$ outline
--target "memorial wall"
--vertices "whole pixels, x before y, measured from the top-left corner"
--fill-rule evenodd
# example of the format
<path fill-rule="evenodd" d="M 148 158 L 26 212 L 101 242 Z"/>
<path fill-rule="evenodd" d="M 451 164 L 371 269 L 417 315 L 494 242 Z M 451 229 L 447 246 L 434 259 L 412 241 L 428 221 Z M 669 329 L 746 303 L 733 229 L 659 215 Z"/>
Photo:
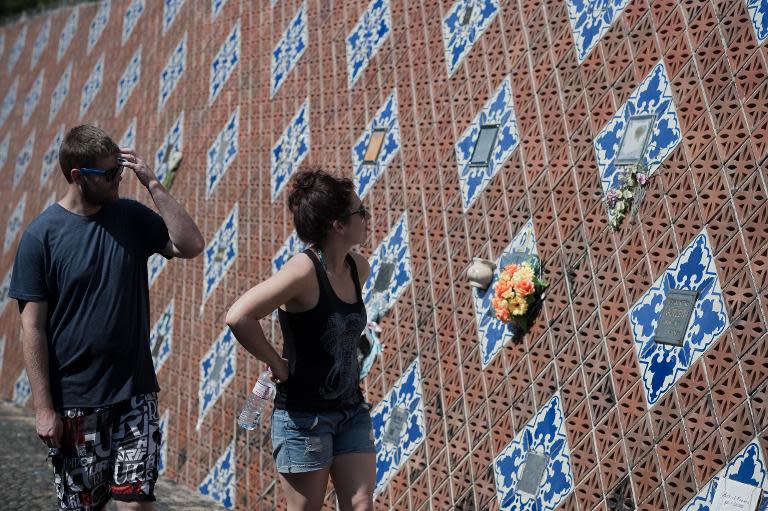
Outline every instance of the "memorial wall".
<path fill-rule="evenodd" d="M 56 158 L 64 132 L 75 125 L 94 122 L 140 153 L 200 225 L 208 246 L 197 260 L 149 259 L 151 347 L 161 387 L 162 474 L 232 509 L 285 509 L 271 454 L 268 422 L 250 433 L 237 427 L 235 417 L 263 367 L 239 347 L 223 321 L 228 308 L 242 292 L 271 275 L 302 248 L 286 204 L 289 177 L 302 165 L 315 164 L 351 177 L 371 216 L 368 241 L 359 248 L 373 266 L 363 291 L 370 318 L 360 372 L 372 409 L 377 451 L 376 507 L 397 510 L 715 510 L 728 481 L 742 483 L 744 491 L 768 497 L 768 201 L 765 162 L 768 151 L 768 0 L 513 0 L 260 0 L 115 0 L 64 7 L 0 25 L 0 214 L 5 226 L 0 272 L 0 396 L 33 408 L 22 358 L 18 309 L 6 293 L 22 229 L 67 188 Z M 542 284 L 524 306 L 502 297 L 517 277 L 502 272 L 513 264 L 526 265 Z M 126 172 L 120 192 L 150 205 L 150 195 Z M 261 322 L 277 347 L 282 343 L 274 316 Z M 337 509 L 330 488 L 325 509 Z"/>

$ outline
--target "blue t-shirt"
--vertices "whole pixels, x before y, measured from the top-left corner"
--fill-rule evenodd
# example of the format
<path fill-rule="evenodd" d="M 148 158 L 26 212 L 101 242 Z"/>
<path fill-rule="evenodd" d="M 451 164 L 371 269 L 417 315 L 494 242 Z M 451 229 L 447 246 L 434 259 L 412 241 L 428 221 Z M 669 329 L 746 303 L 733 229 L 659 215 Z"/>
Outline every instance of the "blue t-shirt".
<path fill-rule="evenodd" d="M 149 344 L 149 302 L 147 260 L 151 254 L 161 252 L 170 238 L 162 216 L 134 200 L 120 199 L 103 207 L 93 216 L 76 215 L 57 204 L 51 205 L 27 227 L 18 246 L 8 296 L 21 301 L 48 302 L 47 335 L 49 351 L 49 374 L 52 399 L 57 408 L 105 406 L 129 399 L 137 394 L 159 391 Z"/>

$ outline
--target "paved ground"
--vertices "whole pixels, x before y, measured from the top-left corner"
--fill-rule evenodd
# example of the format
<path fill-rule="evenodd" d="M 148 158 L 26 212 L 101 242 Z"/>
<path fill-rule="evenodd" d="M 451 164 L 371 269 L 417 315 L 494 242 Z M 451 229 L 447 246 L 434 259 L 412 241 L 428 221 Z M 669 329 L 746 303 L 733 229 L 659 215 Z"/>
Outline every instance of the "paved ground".
<path fill-rule="evenodd" d="M 37 437 L 34 428 L 34 417 L 28 410 L 22 409 L 7 401 L 0 400 L 0 479 L 0 508 L 10 510 L 49 510 L 56 509 L 56 502 L 52 482 L 52 470 L 46 459 L 46 451 Z M 203 511 L 224 509 L 188 489 L 161 478 L 155 491 L 158 496 L 157 511 L 183 510 L 188 511 Z M 114 505 L 107 509 L 114 510 Z"/>

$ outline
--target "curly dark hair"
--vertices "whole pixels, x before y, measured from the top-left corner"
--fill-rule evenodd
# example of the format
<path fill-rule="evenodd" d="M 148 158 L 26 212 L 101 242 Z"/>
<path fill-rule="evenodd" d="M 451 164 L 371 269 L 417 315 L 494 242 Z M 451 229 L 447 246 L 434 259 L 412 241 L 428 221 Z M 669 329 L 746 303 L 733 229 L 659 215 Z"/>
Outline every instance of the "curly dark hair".
<path fill-rule="evenodd" d="M 349 211 L 354 190 L 353 181 L 347 178 L 337 177 L 319 168 L 308 167 L 297 172 L 291 180 L 288 201 L 288 205 L 293 215 L 294 223 L 299 238 L 306 243 L 316 244 L 325 240 L 332 226 L 332 222 L 343 218 Z"/>

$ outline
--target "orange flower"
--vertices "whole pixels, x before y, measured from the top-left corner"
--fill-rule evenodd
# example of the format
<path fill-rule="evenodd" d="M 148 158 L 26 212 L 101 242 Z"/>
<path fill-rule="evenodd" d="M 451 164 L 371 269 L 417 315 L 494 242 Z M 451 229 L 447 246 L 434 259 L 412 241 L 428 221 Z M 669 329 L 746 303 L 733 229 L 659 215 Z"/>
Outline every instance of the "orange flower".
<path fill-rule="evenodd" d="M 510 264 L 503 268 L 501 275 L 500 280 L 511 280 L 516 272 L 519 270 L 519 266 L 516 264 Z"/>
<path fill-rule="evenodd" d="M 535 288 L 534 283 L 530 280 L 523 280 L 515 283 L 514 288 L 515 292 L 523 296 L 527 296 L 533 293 Z"/>
<path fill-rule="evenodd" d="M 512 282 L 501 280 L 497 282 L 495 289 L 495 296 L 498 298 L 503 298 L 505 293 L 512 289 Z"/>

